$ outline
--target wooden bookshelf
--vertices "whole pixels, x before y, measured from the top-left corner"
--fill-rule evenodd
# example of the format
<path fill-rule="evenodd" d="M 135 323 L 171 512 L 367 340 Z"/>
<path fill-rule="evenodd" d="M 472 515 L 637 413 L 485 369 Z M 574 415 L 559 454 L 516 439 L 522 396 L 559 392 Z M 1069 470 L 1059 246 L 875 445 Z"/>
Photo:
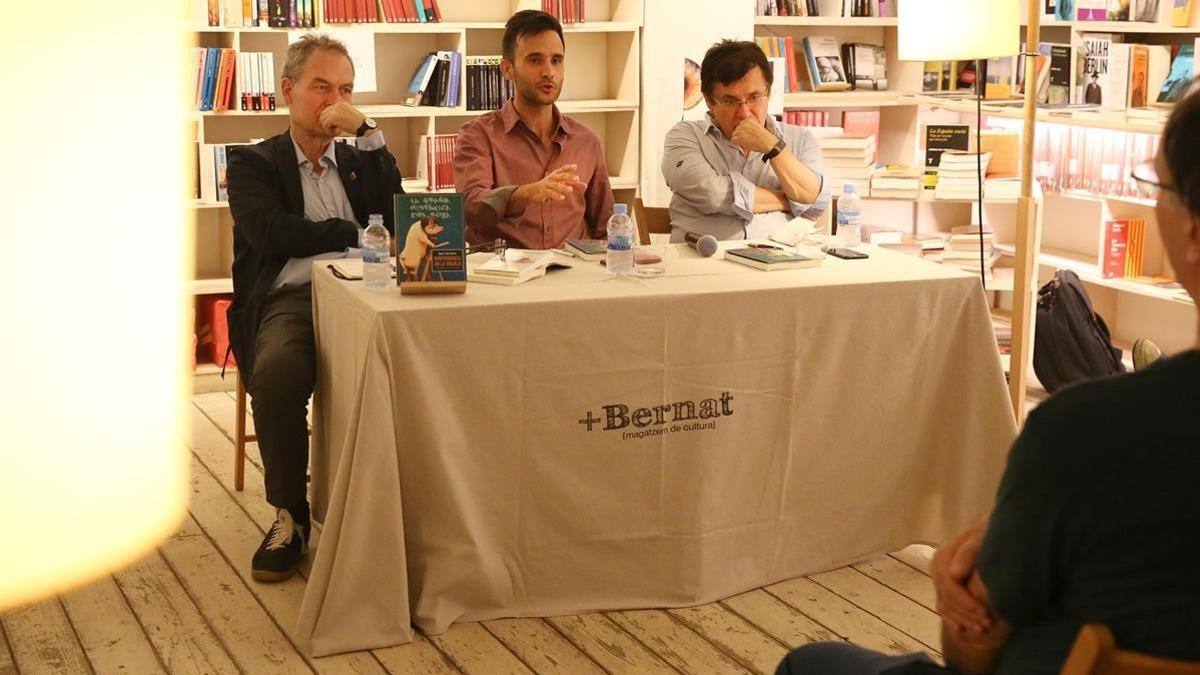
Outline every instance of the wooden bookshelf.
<path fill-rule="evenodd" d="M 321 25 L 319 5 L 316 29 L 293 29 L 235 26 L 209 27 L 197 19 L 189 25 L 198 46 L 274 53 L 276 92 L 290 38 L 301 32 L 331 30 L 337 33 L 369 33 L 375 40 L 377 92 L 355 92 L 354 103 L 361 111 L 378 120 L 402 173 L 406 192 L 426 192 L 427 183 L 415 179 L 420 158 L 415 156 L 421 136 L 457 132 L 466 122 L 486 112 L 455 108 L 401 106 L 400 100 L 421 57 L 431 50 L 454 50 L 468 56 L 500 54 L 504 24 L 515 11 L 540 8 L 539 0 L 439 0 L 445 21 L 430 23 L 370 23 Z M 594 131 L 602 141 L 617 202 L 632 202 L 640 181 L 641 35 L 644 19 L 644 0 L 588 0 L 585 23 L 563 24 L 567 53 L 565 82 L 558 108 Z M 231 293 L 232 222 L 227 203 L 192 202 L 197 223 L 194 295 Z M 276 135 L 286 129 L 288 111 L 280 93 L 275 111 L 190 112 L 184 120 L 193 129 L 198 153 L 201 144 L 244 143 Z M 465 102 L 467 81 L 462 77 L 459 96 Z M 195 16 L 204 16 L 200 5 Z"/>

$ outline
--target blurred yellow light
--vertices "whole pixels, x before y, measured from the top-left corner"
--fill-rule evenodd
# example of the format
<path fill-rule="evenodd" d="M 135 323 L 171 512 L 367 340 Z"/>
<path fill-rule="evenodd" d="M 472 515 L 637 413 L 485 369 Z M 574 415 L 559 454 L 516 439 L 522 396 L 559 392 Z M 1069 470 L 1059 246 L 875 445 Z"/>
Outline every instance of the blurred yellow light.
<path fill-rule="evenodd" d="M 0 357 L 4 374 L 0 395 L 0 610 L 81 584 L 141 557 L 176 528 L 185 512 L 188 487 L 185 435 L 192 320 L 190 298 L 192 224 L 185 204 L 183 98 L 186 36 L 182 4 L 171 1 L 123 3 L 70 1 L 16 3 L 6 10 L 6 37 L 0 44 L 8 100 L 3 109 L 7 158 L 0 169 L 6 260 L 0 268 L 1 294 Z"/>

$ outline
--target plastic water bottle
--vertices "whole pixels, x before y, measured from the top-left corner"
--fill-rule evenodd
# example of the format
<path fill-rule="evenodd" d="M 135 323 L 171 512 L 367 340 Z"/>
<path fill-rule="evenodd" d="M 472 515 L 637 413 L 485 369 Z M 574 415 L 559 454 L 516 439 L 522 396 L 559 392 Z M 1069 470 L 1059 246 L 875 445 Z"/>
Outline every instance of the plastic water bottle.
<path fill-rule="evenodd" d="M 852 181 L 844 184 L 842 196 L 838 199 L 837 210 L 837 220 L 838 224 L 837 235 L 843 246 L 851 248 L 857 247 L 861 242 L 860 220 L 862 207 L 862 201 L 856 190 L 856 185 Z"/>
<path fill-rule="evenodd" d="M 614 204 L 613 213 L 607 224 L 607 251 L 605 264 L 609 274 L 623 275 L 632 273 L 634 269 L 634 255 L 633 251 L 634 233 L 633 223 L 628 214 L 628 208 L 626 204 Z"/>
<path fill-rule="evenodd" d="M 382 214 L 370 214 L 368 224 L 363 236 L 363 276 L 366 287 L 371 288 L 385 288 L 391 284 L 391 275 L 389 233 L 384 226 Z"/>

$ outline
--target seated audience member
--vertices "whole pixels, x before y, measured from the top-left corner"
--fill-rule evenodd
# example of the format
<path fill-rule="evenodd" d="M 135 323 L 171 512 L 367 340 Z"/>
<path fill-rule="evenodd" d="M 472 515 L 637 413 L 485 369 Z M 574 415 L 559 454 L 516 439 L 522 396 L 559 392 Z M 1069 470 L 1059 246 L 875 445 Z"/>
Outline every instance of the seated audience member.
<path fill-rule="evenodd" d="M 597 136 L 591 130 L 561 113 L 555 104 L 563 87 L 565 64 L 563 33 L 558 20 L 543 11 L 527 10 L 514 14 L 506 24 L 502 42 L 501 72 L 514 83 L 515 95 L 500 109 L 474 119 L 462 127 L 456 146 L 454 165 L 456 190 L 465 194 L 468 243 L 477 244 L 503 238 L 510 247 L 537 249 L 557 248 L 570 238 L 604 238 L 614 202 L 604 152 Z"/>
<path fill-rule="evenodd" d="M 1195 487 L 1200 480 L 1200 326 L 1196 347 L 1138 372 L 1080 384 L 1062 390 L 1033 411 L 1012 448 L 992 513 L 939 549 L 932 562 L 946 667 L 936 666 L 924 655 L 887 656 L 842 643 L 813 644 L 796 649 L 781 663 L 778 673 L 831 674 L 936 672 L 1029 674 L 1058 673 L 1082 624 L 1100 622 L 1111 628 L 1119 648 L 1182 660 L 1200 661 L 1200 504 Z M 1157 203 L 1155 209 L 1163 244 L 1179 280 L 1194 300 L 1200 298 L 1200 95 L 1194 94 L 1179 103 L 1167 123 L 1156 160 L 1133 171 L 1136 180 Z"/>
<path fill-rule="evenodd" d="M 761 239 L 799 215 L 814 220 L 828 207 L 828 192 L 823 189 L 823 162 L 817 138 L 804 127 L 778 123 L 766 113 L 774 72 L 762 50 L 752 42 L 725 40 L 708 49 L 701 66 L 701 89 L 710 110 L 703 121 L 680 121 L 666 135 L 662 168 L 665 179 L 673 194 L 669 207 L 674 241 L 682 241 L 686 232 L 712 235 L 719 239 Z"/>
<path fill-rule="evenodd" d="M 234 222 L 233 301 L 229 314 L 230 340 L 239 370 L 248 390 L 262 459 L 267 501 L 276 509 L 277 517 L 252 559 L 252 577 L 259 581 L 281 581 L 293 575 L 306 550 L 310 529 L 307 481 L 309 446 L 306 413 L 317 375 L 312 310 L 311 271 L 315 259 L 344 257 L 346 248 L 359 246 L 362 227 L 371 213 L 382 213 L 387 230 L 392 231 L 393 195 L 403 191 L 396 163 L 375 123 L 351 104 L 355 69 L 344 44 L 325 35 L 305 35 L 289 47 L 280 87 L 288 106 L 289 126 L 286 132 L 253 145 L 236 146 L 230 150 L 227 175 L 229 203 Z M 332 141 L 338 135 L 358 135 L 358 147 Z"/>

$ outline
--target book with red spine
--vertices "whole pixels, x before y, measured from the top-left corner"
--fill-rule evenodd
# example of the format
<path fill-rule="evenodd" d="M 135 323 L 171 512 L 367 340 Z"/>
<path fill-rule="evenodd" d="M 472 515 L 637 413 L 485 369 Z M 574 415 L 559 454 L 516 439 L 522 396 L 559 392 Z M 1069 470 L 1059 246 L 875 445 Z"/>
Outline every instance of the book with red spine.
<path fill-rule="evenodd" d="M 798 63 L 796 56 L 793 37 L 789 35 L 783 38 L 784 46 L 786 52 L 785 56 L 788 75 L 789 93 L 795 93 L 800 91 L 800 83 L 798 71 Z"/>
<path fill-rule="evenodd" d="M 444 20 L 443 17 L 438 0 L 428 0 L 428 4 L 432 11 L 434 21 L 441 22 Z"/>
<path fill-rule="evenodd" d="M 1104 223 L 1104 237 L 1101 264 L 1101 270 L 1103 278 L 1123 278 L 1125 274 L 1126 256 L 1128 241 L 1129 220 L 1112 220 Z"/>
<path fill-rule="evenodd" d="M 378 5 L 377 0 L 364 0 L 367 22 L 379 22 Z"/>

